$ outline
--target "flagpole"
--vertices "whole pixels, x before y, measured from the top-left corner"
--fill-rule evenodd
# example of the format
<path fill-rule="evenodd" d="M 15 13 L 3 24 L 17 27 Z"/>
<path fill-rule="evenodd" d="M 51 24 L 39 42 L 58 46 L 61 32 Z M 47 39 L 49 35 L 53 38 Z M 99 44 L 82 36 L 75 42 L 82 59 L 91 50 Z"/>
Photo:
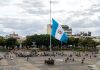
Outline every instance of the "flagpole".
<path fill-rule="evenodd" d="M 52 29 L 51 27 L 50 36 L 50 55 L 52 50 L 51 45 L 51 33 Z M 51 0 L 50 1 L 50 27 L 51 25 Z"/>
<path fill-rule="evenodd" d="M 62 50 L 62 40 L 61 42 L 61 52 Z"/>

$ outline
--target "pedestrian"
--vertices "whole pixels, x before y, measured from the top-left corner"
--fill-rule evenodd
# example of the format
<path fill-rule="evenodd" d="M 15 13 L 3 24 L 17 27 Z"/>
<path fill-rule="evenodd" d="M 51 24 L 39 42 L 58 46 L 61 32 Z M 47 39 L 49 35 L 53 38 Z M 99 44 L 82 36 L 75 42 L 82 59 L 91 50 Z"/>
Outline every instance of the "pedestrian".
<path fill-rule="evenodd" d="M 82 58 L 81 64 L 85 63 L 84 62 L 84 60 Z"/>
<path fill-rule="evenodd" d="M 91 60 L 91 56 L 90 54 L 90 58 Z"/>
<path fill-rule="evenodd" d="M 85 57 L 82 59 L 85 60 Z"/>
<path fill-rule="evenodd" d="M 81 64 L 83 64 L 85 60 L 85 57 L 84 57 L 81 62 Z"/>
<path fill-rule="evenodd" d="M 65 59 L 65 64 L 67 61 L 67 59 Z"/>
<path fill-rule="evenodd" d="M 69 60 L 69 57 L 67 57 L 67 60 Z"/>
<path fill-rule="evenodd" d="M 72 59 L 73 61 L 74 63 L 74 58 Z"/>
<path fill-rule="evenodd" d="M 27 60 L 28 62 L 29 58 L 27 55 Z"/>

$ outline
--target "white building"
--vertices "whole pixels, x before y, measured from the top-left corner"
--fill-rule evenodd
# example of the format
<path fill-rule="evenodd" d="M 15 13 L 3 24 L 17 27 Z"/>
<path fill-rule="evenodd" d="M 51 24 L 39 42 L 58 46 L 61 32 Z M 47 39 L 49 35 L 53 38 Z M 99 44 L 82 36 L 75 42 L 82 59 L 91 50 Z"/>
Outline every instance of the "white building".
<path fill-rule="evenodd" d="M 72 28 L 70 28 L 70 27 L 66 25 L 62 25 L 62 29 L 63 28 L 65 33 L 69 35 L 67 36 L 72 36 Z"/>
<path fill-rule="evenodd" d="M 5 36 L 6 39 L 11 38 L 11 37 L 16 39 L 20 39 L 22 37 L 20 36 L 14 32 L 13 33 Z"/>
<path fill-rule="evenodd" d="M 62 27 L 65 33 L 67 33 L 68 36 L 72 36 L 72 28 L 68 28 L 70 27 L 66 25 L 62 25 Z M 47 34 L 50 34 L 51 30 L 51 25 L 49 23 L 47 26 Z"/>
<path fill-rule="evenodd" d="M 75 38 L 92 38 L 94 41 L 99 42 L 100 42 L 100 36 L 72 36 Z"/>

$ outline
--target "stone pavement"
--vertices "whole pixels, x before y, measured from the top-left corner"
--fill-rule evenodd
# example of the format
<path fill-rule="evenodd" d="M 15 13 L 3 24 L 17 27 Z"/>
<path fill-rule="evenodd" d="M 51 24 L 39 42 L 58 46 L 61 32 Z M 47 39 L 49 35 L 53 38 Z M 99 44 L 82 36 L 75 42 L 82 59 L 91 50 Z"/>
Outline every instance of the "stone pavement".
<path fill-rule="evenodd" d="M 22 59 L 10 60 L 3 59 L 3 61 L 2 59 L 0 65 L 1 63 L 0 67 L 0 70 L 40 70 L 40 69 L 36 67 L 32 64 Z"/>
<path fill-rule="evenodd" d="M 81 64 L 81 61 L 82 57 L 75 57 L 74 56 L 75 60 L 74 62 L 70 60 L 66 63 L 63 61 L 66 57 L 67 56 L 57 56 L 52 58 L 56 60 L 55 63 L 56 64 L 52 66 L 51 64 L 51 66 L 44 64 L 44 60 L 50 58 L 47 56 L 39 56 L 37 57 L 29 57 L 29 59 L 27 62 L 27 58 L 21 57 L 14 57 L 14 59 L 12 60 L 8 58 L 6 59 L 0 60 L 0 70 L 89 70 L 88 67 L 88 65 L 92 65 L 96 63 L 98 58 L 96 58 L 92 57 L 91 60 L 88 56 L 85 60 L 85 63 L 83 64 Z"/>
<path fill-rule="evenodd" d="M 19 67 L 19 70 L 40 70 L 40 69 L 36 67 L 32 64 L 22 59 L 17 59 L 16 63 Z"/>
<path fill-rule="evenodd" d="M 79 69 L 84 70 L 88 70 L 87 65 L 88 64 L 81 65 L 80 62 L 75 61 L 77 62 L 68 62 L 68 63 L 56 61 L 54 66 L 49 66 L 44 64 L 44 59 L 49 58 L 47 57 L 33 57 L 28 60 L 30 61 L 26 61 L 26 58 L 15 58 L 14 60 L 6 59 L 8 60 L 5 59 L 1 60 L 2 64 L 1 62 L 0 70 L 81 70 Z"/>
<path fill-rule="evenodd" d="M 8 64 L 7 60 L 3 59 L 1 60 L 0 61 L 0 66 L 7 66 Z"/>
<path fill-rule="evenodd" d="M 52 66 L 46 65 L 44 64 L 44 60 L 48 58 L 49 57 L 37 57 L 39 58 L 35 57 L 33 57 L 29 59 L 29 62 L 33 64 L 35 64 L 33 65 L 41 69 L 42 70 L 88 70 L 88 64 L 84 63 L 86 64 L 82 64 L 78 61 L 76 61 L 74 62 L 70 61 L 66 63 L 63 61 L 55 61 L 55 65 L 54 66 L 50 65 Z M 63 59 L 65 57 L 54 57 L 54 59 Z M 38 61 L 37 62 L 37 60 L 38 60 Z"/>

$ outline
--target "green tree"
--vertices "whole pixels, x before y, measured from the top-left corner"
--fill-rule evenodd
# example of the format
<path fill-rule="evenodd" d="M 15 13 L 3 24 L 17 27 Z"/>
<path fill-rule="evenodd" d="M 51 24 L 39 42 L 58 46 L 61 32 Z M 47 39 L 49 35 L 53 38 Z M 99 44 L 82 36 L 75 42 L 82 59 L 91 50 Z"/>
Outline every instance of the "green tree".
<path fill-rule="evenodd" d="M 5 44 L 5 40 L 4 37 L 0 36 L 0 47 L 1 45 L 4 49 Z"/>
<path fill-rule="evenodd" d="M 28 36 L 27 36 L 25 41 L 23 41 L 23 45 L 27 47 L 28 45 L 28 48 L 32 47 L 32 42 L 36 42 L 37 47 L 41 48 L 41 46 L 45 46 L 45 48 L 49 48 L 50 42 L 50 35 L 45 34 L 47 35 L 43 34 L 39 35 L 34 34 L 36 35 Z M 59 45 L 59 41 L 57 40 L 53 37 L 51 37 L 52 41 L 52 46 L 58 46 Z"/>
<path fill-rule="evenodd" d="M 96 42 L 91 38 L 83 38 L 85 39 L 80 39 L 79 41 L 79 45 L 82 47 L 84 47 L 84 51 L 89 50 L 94 50 L 92 49 L 96 47 Z"/>
<path fill-rule="evenodd" d="M 5 44 L 7 48 L 14 49 L 14 47 L 18 45 L 18 43 L 16 39 L 14 38 L 9 38 L 5 40 Z"/>

